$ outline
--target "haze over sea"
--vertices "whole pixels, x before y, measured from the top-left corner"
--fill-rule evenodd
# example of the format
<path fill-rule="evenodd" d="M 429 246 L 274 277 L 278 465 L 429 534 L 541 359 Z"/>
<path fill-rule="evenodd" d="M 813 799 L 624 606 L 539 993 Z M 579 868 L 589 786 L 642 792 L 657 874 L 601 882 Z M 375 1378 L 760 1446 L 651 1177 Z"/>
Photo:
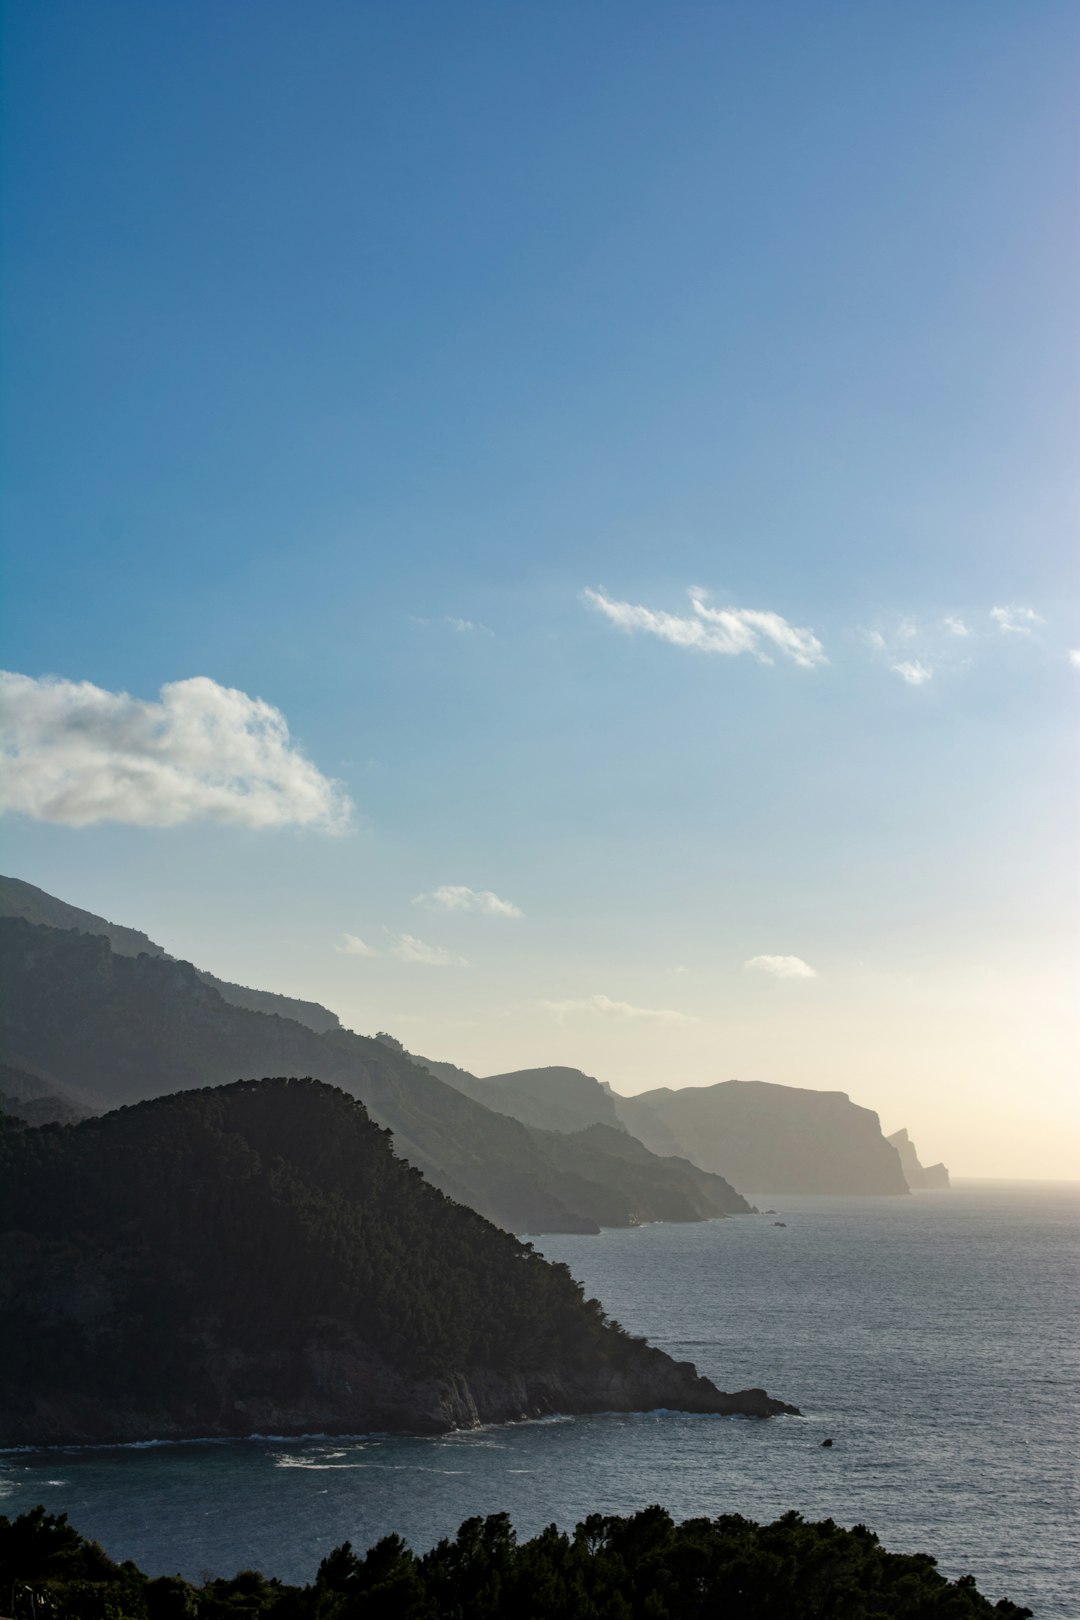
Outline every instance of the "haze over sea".
<path fill-rule="evenodd" d="M 871 1526 L 895 1550 L 930 1551 L 950 1577 L 971 1571 L 986 1594 L 1027 1603 L 1041 1620 L 1076 1620 L 1080 1613 L 1077 1459 L 1080 1454 L 1080 1292 L 1077 1273 L 1080 1185 L 968 1183 L 951 1192 L 887 1199 L 776 1198 L 776 1216 L 543 1238 L 544 1253 L 565 1262 L 616 1318 L 732 1389 L 758 1382 L 801 1406 L 806 1417 L 760 1422 L 659 1414 L 561 1419 L 444 1436 L 249 1442 L 7 1453 L 0 1460 L 0 1510 L 11 1514 L 42 1500 L 120 1558 L 132 1557 L 150 1573 L 224 1574 L 250 1565 L 292 1580 L 309 1580 L 324 1553 L 347 1538 L 359 1548 L 394 1530 L 423 1549 L 473 1514 L 507 1510 L 523 1536 L 553 1521 L 567 1527 L 590 1512 L 625 1512 L 658 1501 L 679 1517 L 732 1511 L 767 1520 L 787 1510 Z"/>

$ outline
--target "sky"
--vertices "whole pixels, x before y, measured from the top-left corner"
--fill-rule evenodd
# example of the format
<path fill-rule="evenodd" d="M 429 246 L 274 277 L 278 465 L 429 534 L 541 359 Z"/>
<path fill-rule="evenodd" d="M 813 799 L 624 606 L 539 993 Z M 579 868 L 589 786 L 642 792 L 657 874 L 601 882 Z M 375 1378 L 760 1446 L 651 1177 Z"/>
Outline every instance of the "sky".
<path fill-rule="evenodd" d="M 575 1065 L 627 1092 L 740 1078 L 846 1091 L 962 1176 L 1080 1175 L 1077 988 L 1078 390 L 1077 9 L 1071 0 L 952 0 L 948 6 L 794 0 L 590 4 L 140 4 L 3 5 L 2 341 L 4 870 L 151 937 L 225 978 L 325 1001 L 351 1026 L 484 1074 L 551 1062 Z"/>

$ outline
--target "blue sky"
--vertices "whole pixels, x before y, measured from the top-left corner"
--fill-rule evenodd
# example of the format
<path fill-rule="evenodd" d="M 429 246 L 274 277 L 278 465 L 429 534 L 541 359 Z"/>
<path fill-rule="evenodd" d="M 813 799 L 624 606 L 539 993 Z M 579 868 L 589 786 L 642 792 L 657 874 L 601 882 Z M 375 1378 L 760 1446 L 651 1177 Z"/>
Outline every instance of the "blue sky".
<path fill-rule="evenodd" d="M 1076 474 L 1076 8 L 1069 3 L 809 4 L 511 6 L 10 4 L 4 8 L 4 668 L 157 703 L 162 686 L 201 677 L 274 706 L 307 760 L 355 806 L 349 830 L 245 824 L 196 793 L 178 825 L 158 825 L 137 794 L 99 818 L 29 793 L 3 824 L 5 867 L 232 977 L 322 997 L 358 1028 L 390 1027 L 414 1048 L 486 1071 L 545 1061 L 576 1062 L 627 1090 L 740 1076 L 845 1088 L 963 1172 L 1069 1173 L 1076 1045 L 1065 1015 L 1075 951 Z M 824 657 L 805 668 L 767 638 L 743 653 L 680 644 L 630 608 L 708 625 L 687 595 L 696 586 L 706 611 L 763 611 L 815 636 Z M 73 716 L 59 687 L 63 726 L 105 749 L 92 768 L 116 771 L 117 709 Z M 447 884 L 509 899 L 520 918 L 422 901 Z M 744 967 L 760 956 L 797 956 L 815 979 Z M 405 936 L 453 961 L 416 961 Z"/>

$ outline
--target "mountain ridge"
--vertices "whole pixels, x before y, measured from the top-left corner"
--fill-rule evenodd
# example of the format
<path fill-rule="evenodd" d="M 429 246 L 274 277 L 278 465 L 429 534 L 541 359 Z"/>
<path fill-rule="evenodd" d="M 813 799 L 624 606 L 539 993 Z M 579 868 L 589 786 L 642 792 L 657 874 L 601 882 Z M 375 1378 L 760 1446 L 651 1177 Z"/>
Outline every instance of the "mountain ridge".
<path fill-rule="evenodd" d="M 725 1180 L 685 1168 L 629 1160 L 609 1143 L 537 1132 L 474 1101 L 379 1041 L 340 1028 L 318 1034 L 295 1021 L 229 1004 L 191 965 L 163 956 L 116 954 L 104 936 L 59 930 L 9 917 L 0 919 L 0 996 L 3 1010 L 1 1058 L 16 1068 L 49 1074 L 89 1108 L 110 1108 L 171 1091 L 231 1082 L 244 1074 L 288 1072 L 314 1074 L 362 1099 L 379 1123 L 393 1129 L 399 1150 L 445 1193 L 514 1231 L 596 1231 L 603 1225 L 628 1225 L 651 1219 L 702 1219 L 751 1209 Z"/>
<path fill-rule="evenodd" d="M 846 1092 L 781 1086 L 766 1082 L 725 1081 L 710 1087 L 661 1087 L 629 1097 L 579 1070 L 561 1066 L 538 1067 L 483 1077 L 473 1076 L 455 1066 L 417 1057 L 413 1060 L 442 1075 L 458 1089 L 517 1120 L 562 1132 L 602 1123 L 616 1125 L 655 1154 L 716 1173 L 757 1194 L 796 1192 L 901 1194 L 909 1190 L 895 1139 L 884 1138 L 877 1113 L 852 1102 Z M 924 1185 L 922 1168 L 915 1159 L 917 1184 Z"/>
<path fill-rule="evenodd" d="M 0 917 L 17 916 L 40 925 L 104 936 L 118 954 L 133 956 L 144 954 L 177 960 L 142 931 L 113 923 L 102 917 L 74 906 L 22 880 L 0 875 Z M 234 1005 L 291 1018 L 320 1033 L 340 1027 L 339 1017 L 319 1003 L 270 991 L 260 990 L 223 980 L 206 970 L 196 968 L 199 977 Z"/>

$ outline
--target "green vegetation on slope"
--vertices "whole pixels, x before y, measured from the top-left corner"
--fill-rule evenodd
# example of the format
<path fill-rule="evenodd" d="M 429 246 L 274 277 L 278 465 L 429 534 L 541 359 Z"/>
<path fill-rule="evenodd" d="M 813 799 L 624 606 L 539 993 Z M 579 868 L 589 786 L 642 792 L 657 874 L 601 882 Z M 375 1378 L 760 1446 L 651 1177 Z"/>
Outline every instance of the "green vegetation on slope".
<path fill-rule="evenodd" d="M 317 1081 L 277 1079 L 178 1093 L 69 1126 L 7 1127 L 0 1145 L 0 1445 L 165 1436 L 445 1427 L 554 1410 L 637 1409 L 666 1405 L 717 1412 L 726 1399 L 705 1379 L 608 1323 L 597 1300 L 585 1300 L 569 1273 L 434 1189 L 392 1152 L 390 1138 L 354 1099 Z"/>
<path fill-rule="evenodd" d="M 950 1583 L 928 1555 L 891 1554 L 862 1525 L 848 1531 L 829 1520 L 810 1524 L 793 1512 L 764 1527 L 734 1514 L 676 1524 L 664 1510 L 654 1506 L 627 1518 L 590 1515 L 568 1536 L 553 1525 L 531 1540 L 518 1543 L 507 1515 L 468 1519 L 455 1535 L 418 1558 L 397 1535 L 385 1538 L 360 1557 L 345 1543 L 321 1562 L 314 1584 L 295 1588 L 250 1570 L 196 1587 L 175 1576 L 149 1580 L 130 1562 L 118 1565 L 59 1517 L 39 1507 L 13 1521 L 0 1517 L 0 1586 L 15 1620 L 41 1620 L 42 1613 L 77 1620 L 341 1620 L 717 1620 L 984 1620 L 1030 1620 L 1032 1611 L 1005 1600 L 992 1604 L 979 1594 L 970 1576 Z"/>

